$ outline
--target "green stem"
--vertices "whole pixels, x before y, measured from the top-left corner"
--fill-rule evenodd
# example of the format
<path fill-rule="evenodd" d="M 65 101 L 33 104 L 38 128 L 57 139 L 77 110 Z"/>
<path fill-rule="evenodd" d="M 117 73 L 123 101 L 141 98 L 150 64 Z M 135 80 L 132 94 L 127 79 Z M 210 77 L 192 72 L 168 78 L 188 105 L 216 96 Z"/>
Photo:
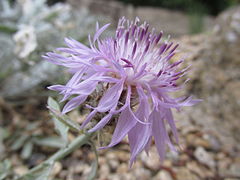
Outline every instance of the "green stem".
<path fill-rule="evenodd" d="M 53 155 L 48 159 L 37 166 L 33 168 L 26 174 L 21 177 L 16 179 L 16 180 L 20 180 L 25 176 L 29 175 L 36 172 L 40 170 L 46 166 L 47 164 L 51 164 L 55 162 L 56 161 L 60 160 L 68 155 L 72 152 L 77 149 L 83 145 L 88 143 L 88 142 L 95 133 L 88 133 L 81 135 L 74 139 L 66 148 L 62 149 L 61 149 Z"/>

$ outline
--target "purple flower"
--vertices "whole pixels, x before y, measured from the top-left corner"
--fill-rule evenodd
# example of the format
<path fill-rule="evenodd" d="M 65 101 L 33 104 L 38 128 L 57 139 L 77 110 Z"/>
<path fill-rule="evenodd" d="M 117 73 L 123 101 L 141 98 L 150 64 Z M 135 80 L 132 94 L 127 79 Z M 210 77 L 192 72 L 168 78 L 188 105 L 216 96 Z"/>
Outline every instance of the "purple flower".
<path fill-rule="evenodd" d="M 82 128 L 86 126 L 97 113 L 107 113 L 89 132 L 93 132 L 102 128 L 111 120 L 113 115 L 120 114 L 110 143 L 107 147 L 111 147 L 117 144 L 128 134 L 131 153 L 130 165 L 134 162 L 138 154 L 144 150 L 148 150 L 153 137 L 161 160 L 164 159 L 167 144 L 171 150 L 176 150 L 166 130 L 166 125 L 169 126 L 176 142 L 178 142 L 178 136 L 171 109 L 174 108 L 178 110 L 183 106 L 191 106 L 199 101 L 189 97 L 171 98 L 168 93 L 182 89 L 185 83 L 179 85 L 175 82 L 187 72 L 188 68 L 179 70 L 179 65 L 184 61 L 182 60 L 172 63 L 168 62 L 175 54 L 178 44 L 175 45 L 166 41 L 160 41 L 163 33 L 155 33 L 153 29 L 150 33 L 148 23 L 139 24 L 139 18 L 134 21 L 127 20 L 123 17 L 119 21 L 115 37 L 110 37 L 103 39 L 98 38 L 107 28 L 109 24 L 99 28 L 98 23 L 96 26 L 96 33 L 92 39 L 89 35 L 90 48 L 75 40 L 66 38 L 65 41 L 68 47 L 64 48 L 57 48 L 61 53 L 46 53 L 45 59 L 55 64 L 67 67 L 73 75 L 66 85 L 54 85 L 48 88 L 59 92 L 64 95 L 62 101 L 70 99 L 63 108 L 62 113 L 67 113 L 86 101 L 87 97 L 95 91 L 98 85 L 104 86 L 106 90 L 99 102 L 97 107 L 90 107 L 93 109 L 81 126 Z M 60 55 L 64 53 L 69 55 Z"/>

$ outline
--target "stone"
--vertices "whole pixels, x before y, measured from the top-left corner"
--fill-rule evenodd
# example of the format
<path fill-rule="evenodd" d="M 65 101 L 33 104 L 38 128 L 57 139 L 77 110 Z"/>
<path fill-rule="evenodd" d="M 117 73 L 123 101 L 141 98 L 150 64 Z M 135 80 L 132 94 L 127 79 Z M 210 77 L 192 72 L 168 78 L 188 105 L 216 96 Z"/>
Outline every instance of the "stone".
<path fill-rule="evenodd" d="M 108 161 L 108 163 L 110 167 L 113 171 L 116 170 L 119 165 L 119 161 L 112 159 Z"/>
<path fill-rule="evenodd" d="M 91 170 L 91 166 L 85 163 L 76 161 L 73 161 L 70 165 L 69 171 L 73 174 L 80 174 L 80 173 L 84 175 L 82 176 L 86 176 Z"/>
<path fill-rule="evenodd" d="M 180 180 L 199 180 L 201 179 L 189 170 L 183 167 L 182 167 L 178 169 L 176 173 L 177 179 Z"/>
<path fill-rule="evenodd" d="M 153 178 L 152 180 L 173 180 L 173 179 L 170 174 L 170 173 L 164 170 L 160 170 Z"/>
<path fill-rule="evenodd" d="M 209 148 L 215 151 L 219 151 L 220 150 L 222 146 L 219 140 L 216 136 L 209 134 L 204 134 L 203 137 L 208 143 L 209 145 L 208 149 Z M 207 148 L 206 146 L 205 148 Z"/>
<path fill-rule="evenodd" d="M 185 162 L 189 161 L 190 157 L 186 154 L 181 154 L 179 158 L 179 161 L 184 162 Z"/>
<path fill-rule="evenodd" d="M 225 157 L 223 157 L 219 160 L 217 164 L 218 166 L 220 176 L 228 176 L 229 174 L 229 170 L 231 163 L 232 165 L 232 161 L 231 159 L 224 156 Z"/>
<path fill-rule="evenodd" d="M 240 160 L 239 162 L 235 162 L 231 164 L 229 170 L 229 174 L 232 176 L 240 177 Z"/>
<path fill-rule="evenodd" d="M 195 147 L 200 146 L 205 148 L 209 148 L 210 146 L 209 142 L 201 137 L 197 136 L 199 135 L 193 134 L 187 134 L 186 138 L 188 146 L 189 145 L 191 145 Z"/>
<path fill-rule="evenodd" d="M 161 165 L 157 151 L 155 148 L 151 147 L 149 152 L 149 156 L 145 153 L 143 151 L 143 154 L 142 152 L 140 156 L 141 160 L 146 167 L 154 171 L 156 171 L 160 169 Z"/>
<path fill-rule="evenodd" d="M 178 11 L 170 10 L 158 7 L 149 7 L 143 6 L 135 7 L 130 4 L 125 4 L 121 2 L 113 0 L 100 0 L 102 1 L 96 0 L 67 0 L 72 6 L 76 8 L 83 7 L 87 9 L 92 13 L 99 16 L 104 16 L 116 25 L 119 17 L 124 16 L 128 18 L 133 19 L 138 16 L 141 20 L 146 21 L 153 27 L 158 31 L 163 30 L 166 36 L 170 34 L 173 37 L 180 37 L 178 36 L 189 34 L 189 30 L 191 26 L 188 15 Z M 209 16 L 204 16 L 203 19 L 203 26 L 202 24 L 204 30 L 208 30 L 212 28 L 214 24 L 213 18 Z"/>
<path fill-rule="evenodd" d="M 128 172 L 128 165 L 126 163 L 122 163 L 118 166 L 117 171 L 117 173 L 124 173 Z"/>
<path fill-rule="evenodd" d="M 188 161 L 186 167 L 192 172 L 196 174 L 202 179 L 206 179 L 212 177 L 214 177 L 215 173 L 198 164 L 198 163 L 194 161 L 190 161 L 189 163 Z"/>
<path fill-rule="evenodd" d="M 26 174 L 28 172 L 28 168 L 25 166 L 18 166 L 14 168 L 14 172 L 20 176 Z"/>
<path fill-rule="evenodd" d="M 179 122 L 181 129 L 188 124 L 193 124 L 209 135 L 214 137 L 207 138 L 203 137 L 210 145 L 210 147 L 202 146 L 209 150 L 219 151 L 220 149 L 227 152 L 233 156 L 237 156 L 240 151 L 239 137 L 240 131 L 239 116 L 240 118 L 240 110 L 239 90 L 240 86 L 239 80 L 240 76 L 239 65 L 240 48 L 239 19 L 240 6 L 238 6 L 225 11 L 218 16 L 215 28 L 208 34 L 202 34 L 194 36 L 186 36 L 177 40 L 181 45 L 179 48 L 180 52 L 178 57 L 184 56 L 184 54 L 188 53 L 187 61 L 193 67 L 189 74 L 191 82 L 186 88 L 185 94 L 191 93 L 204 100 L 194 108 L 185 108 L 183 113 L 174 114 L 177 119 L 182 119 Z M 233 33 L 230 38 L 226 38 L 229 34 Z M 192 131 L 187 129 L 187 132 Z M 226 146 L 223 144 L 229 144 Z"/>
<path fill-rule="evenodd" d="M 132 180 L 136 178 L 131 174 L 126 173 L 124 174 L 114 174 L 110 175 L 107 179 L 116 180 Z M 105 178 L 104 180 L 106 180 Z"/>
<path fill-rule="evenodd" d="M 221 41 L 221 49 L 224 56 L 226 58 L 232 62 L 232 63 L 236 63 L 239 64 L 239 60 L 238 58 L 240 54 L 239 46 L 240 44 L 240 21 L 239 17 L 240 7 L 238 6 L 236 7 L 230 8 L 230 9 L 222 13 L 217 19 L 217 23 L 219 27 L 217 31 L 215 32 L 218 37 L 216 40 L 216 44 Z M 229 52 L 225 55 L 224 53 L 225 51 Z M 217 46 L 220 47 L 220 44 Z"/>
<path fill-rule="evenodd" d="M 215 168 L 216 164 L 214 160 L 213 155 L 208 152 L 202 147 L 196 147 L 198 148 L 194 151 L 194 155 L 197 160 L 201 163 L 205 165 L 206 165 L 211 168 Z"/>
<path fill-rule="evenodd" d="M 99 178 L 100 179 L 107 179 L 109 177 L 110 173 L 110 169 L 108 165 L 106 164 L 100 164 L 99 167 L 99 172 L 98 170 Z"/>
<path fill-rule="evenodd" d="M 151 179 L 151 171 L 142 167 L 138 168 L 136 168 L 132 170 L 132 173 L 130 170 L 130 172 L 136 179 L 141 180 L 147 180 Z"/>
<path fill-rule="evenodd" d="M 106 153 L 106 158 L 109 160 L 114 160 L 112 159 L 116 160 L 117 158 L 116 153 L 113 151 L 108 151 L 108 153 Z"/>
<path fill-rule="evenodd" d="M 166 158 L 163 163 L 164 168 L 165 167 L 169 167 L 170 169 L 173 165 L 173 161 L 177 161 L 177 159 L 171 160 L 173 159 L 168 159 Z"/>
<path fill-rule="evenodd" d="M 115 155 L 119 161 L 124 162 L 128 162 L 130 157 L 128 156 L 131 155 L 127 152 L 118 150 L 115 152 Z"/>
<path fill-rule="evenodd" d="M 51 177 L 54 177 L 59 174 L 62 169 L 62 164 L 61 163 L 57 161 L 58 162 L 55 162 L 51 172 Z"/>

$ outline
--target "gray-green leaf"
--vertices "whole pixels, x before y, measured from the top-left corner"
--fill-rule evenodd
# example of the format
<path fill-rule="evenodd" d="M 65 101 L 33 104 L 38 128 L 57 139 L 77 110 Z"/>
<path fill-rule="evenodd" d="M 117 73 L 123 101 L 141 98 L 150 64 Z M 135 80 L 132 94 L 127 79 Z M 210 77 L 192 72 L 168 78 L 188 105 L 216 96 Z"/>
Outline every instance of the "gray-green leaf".
<path fill-rule="evenodd" d="M 60 121 L 56 118 L 54 116 L 53 120 L 55 125 L 55 128 L 59 134 L 60 134 L 62 139 L 63 139 L 65 147 L 67 145 L 68 141 L 68 133 L 69 127 L 65 124 Z"/>
<path fill-rule="evenodd" d="M 93 180 L 95 179 L 97 175 L 98 165 L 98 153 L 96 147 L 94 143 L 90 141 L 88 144 L 90 144 L 92 149 L 94 152 L 96 158 L 95 159 L 92 164 L 92 168 L 90 174 L 89 172 L 88 180 Z"/>
<path fill-rule="evenodd" d="M 58 148 L 63 148 L 64 146 L 63 140 L 61 138 L 57 137 L 35 137 L 34 139 L 34 143 L 38 145 L 51 147 Z"/>
<path fill-rule="evenodd" d="M 0 180 L 4 180 L 10 173 L 11 166 L 11 162 L 9 160 L 5 160 L 1 162 L 0 165 Z"/>
<path fill-rule="evenodd" d="M 65 145 L 67 145 L 68 141 L 68 132 L 69 128 L 66 124 L 62 122 L 52 113 L 50 114 L 52 114 L 55 127 L 56 131 L 59 133 L 63 140 Z M 48 107 L 49 105 L 50 109 L 53 109 L 57 111 L 60 111 L 60 107 L 59 105 L 53 98 L 49 97 L 48 100 Z"/>
<path fill-rule="evenodd" d="M 60 107 L 58 103 L 57 104 L 57 100 L 56 102 L 52 97 L 48 97 L 48 105 L 49 107 L 54 109 L 58 111 L 60 111 Z"/>
<path fill-rule="evenodd" d="M 18 180 L 49 180 L 49 177 L 54 163 L 53 162 L 51 163 L 45 164 L 41 169 L 33 173 L 28 174 L 23 176 L 22 177 L 17 179 Z"/>
<path fill-rule="evenodd" d="M 22 151 L 21 152 L 21 156 L 23 159 L 27 159 L 31 156 L 33 148 L 33 144 L 32 141 L 28 141 L 23 147 Z"/>
<path fill-rule="evenodd" d="M 11 146 L 10 148 L 13 150 L 17 150 L 21 148 L 29 137 L 29 136 L 24 134 L 22 135 L 14 141 L 14 142 Z"/>
<path fill-rule="evenodd" d="M 61 114 L 60 110 L 60 106 L 59 105 L 53 98 L 49 97 L 48 100 L 48 106 L 51 112 L 52 116 L 67 126 L 72 130 L 78 132 L 82 131 L 81 130 L 80 127 L 77 123 L 73 121 L 69 118 L 68 117 L 67 115 Z"/>

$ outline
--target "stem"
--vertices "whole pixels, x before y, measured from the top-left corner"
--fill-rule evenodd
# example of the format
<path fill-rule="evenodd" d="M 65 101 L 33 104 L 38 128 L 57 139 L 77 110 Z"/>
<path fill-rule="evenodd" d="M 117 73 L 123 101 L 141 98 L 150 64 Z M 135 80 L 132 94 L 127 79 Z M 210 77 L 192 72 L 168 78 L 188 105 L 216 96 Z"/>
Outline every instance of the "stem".
<path fill-rule="evenodd" d="M 51 164 L 55 162 L 56 161 L 60 160 L 68 155 L 72 152 L 88 142 L 90 139 L 95 133 L 88 133 L 81 135 L 74 139 L 66 148 L 62 149 L 61 149 L 53 155 L 48 159 L 37 166 L 33 168 L 26 174 L 21 177 L 16 179 L 16 180 L 20 180 L 25 176 L 29 175 L 36 172 L 40 170 L 45 166 L 48 164 Z"/>

